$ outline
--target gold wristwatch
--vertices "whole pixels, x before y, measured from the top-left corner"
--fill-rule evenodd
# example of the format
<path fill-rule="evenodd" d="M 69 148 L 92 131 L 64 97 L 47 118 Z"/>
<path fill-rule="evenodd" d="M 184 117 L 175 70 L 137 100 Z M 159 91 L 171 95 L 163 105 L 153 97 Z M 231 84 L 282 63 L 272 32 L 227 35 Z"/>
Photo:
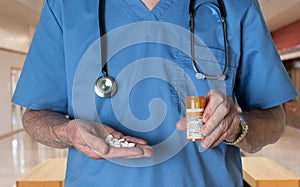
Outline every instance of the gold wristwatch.
<path fill-rule="evenodd" d="M 235 141 L 231 142 L 224 141 L 224 143 L 228 144 L 229 145 L 234 145 L 242 141 L 245 137 L 248 132 L 248 124 L 246 120 L 242 115 L 238 115 L 239 119 L 240 119 L 240 123 L 239 124 L 241 128 L 241 132 Z"/>

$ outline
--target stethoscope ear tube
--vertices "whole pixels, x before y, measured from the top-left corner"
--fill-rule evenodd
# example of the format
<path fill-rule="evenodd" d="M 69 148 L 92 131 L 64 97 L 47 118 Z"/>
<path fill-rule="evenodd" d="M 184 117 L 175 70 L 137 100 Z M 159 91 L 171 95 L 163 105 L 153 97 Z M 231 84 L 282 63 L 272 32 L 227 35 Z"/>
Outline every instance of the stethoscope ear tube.
<path fill-rule="evenodd" d="M 221 0 L 218 0 L 218 3 L 220 11 L 221 17 L 225 18 L 226 16 L 226 10 L 224 4 L 225 3 Z"/>
<path fill-rule="evenodd" d="M 200 72 L 196 64 L 195 57 L 195 52 L 194 45 L 195 47 L 194 40 L 194 18 L 197 11 L 197 9 L 195 12 L 194 6 L 195 2 L 196 1 L 192 0 L 190 2 L 189 10 L 190 18 L 190 42 L 191 56 L 192 66 L 196 73 L 195 76 L 196 78 L 201 80 L 205 79 L 216 80 L 226 80 L 226 71 L 229 64 L 229 58 L 227 42 L 227 27 L 225 17 L 226 17 L 226 13 L 224 4 L 222 0 L 218 0 L 218 5 L 220 13 L 220 17 L 222 22 L 223 38 L 225 55 L 224 54 L 225 61 L 225 65 L 223 71 L 218 75 L 209 75 Z"/>

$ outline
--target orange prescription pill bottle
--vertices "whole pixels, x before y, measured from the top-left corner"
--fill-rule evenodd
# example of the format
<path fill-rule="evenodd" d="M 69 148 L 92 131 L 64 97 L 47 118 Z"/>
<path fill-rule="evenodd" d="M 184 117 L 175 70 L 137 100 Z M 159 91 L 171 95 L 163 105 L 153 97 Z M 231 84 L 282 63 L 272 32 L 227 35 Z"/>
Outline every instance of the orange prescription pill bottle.
<path fill-rule="evenodd" d="M 203 114 L 206 103 L 205 97 L 201 96 L 187 96 L 186 99 L 186 114 L 187 134 L 187 140 L 191 142 L 196 142 L 201 141 L 205 138 L 204 137 L 201 130 L 203 123 Z"/>

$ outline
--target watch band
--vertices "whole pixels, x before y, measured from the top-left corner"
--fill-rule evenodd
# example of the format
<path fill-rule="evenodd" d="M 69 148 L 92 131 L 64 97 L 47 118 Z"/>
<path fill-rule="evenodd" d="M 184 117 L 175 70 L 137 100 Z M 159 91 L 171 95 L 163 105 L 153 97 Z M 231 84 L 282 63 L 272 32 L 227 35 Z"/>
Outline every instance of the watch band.
<path fill-rule="evenodd" d="M 243 116 L 242 115 L 238 115 L 239 119 L 240 119 L 240 123 L 239 124 L 241 128 L 241 132 L 235 141 L 231 142 L 224 141 L 225 144 L 230 145 L 234 145 L 242 141 L 245 137 L 248 132 L 248 126 L 247 122 Z"/>

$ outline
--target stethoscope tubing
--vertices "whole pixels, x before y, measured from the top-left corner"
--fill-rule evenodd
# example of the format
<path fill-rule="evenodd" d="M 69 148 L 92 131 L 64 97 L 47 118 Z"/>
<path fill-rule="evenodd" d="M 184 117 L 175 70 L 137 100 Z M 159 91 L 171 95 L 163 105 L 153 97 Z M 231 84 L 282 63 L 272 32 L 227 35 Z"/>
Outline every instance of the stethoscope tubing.
<path fill-rule="evenodd" d="M 100 39 L 101 45 L 101 56 L 102 72 L 103 76 L 107 76 L 107 64 L 106 66 L 107 60 L 107 39 L 105 35 L 106 33 L 105 13 L 105 0 L 98 0 L 100 1 L 99 3 L 98 18 L 99 16 L 98 22 L 99 20 Z"/>
<path fill-rule="evenodd" d="M 100 0 L 99 3 L 98 17 L 100 34 L 101 55 L 102 75 L 103 76 L 98 77 L 95 82 L 94 85 L 94 90 L 97 95 L 102 98 L 109 98 L 113 96 L 117 91 L 117 84 L 113 77 L 109 76 L 107 70 L 107 37 L 105 36 L 106 32 L 105 15 L 105 0 Z"/>
<path fill-rule="evenodd" d="M 98 77 L 94 84 L 94 88 L 95 92 L 99 97 L 106 98 L 112 97 L 116 93 L 117 89 L 117 83 L 112 77 L 108 75 L 107 64 L 107 37 L 105 36 L 106 32 L 105 15 L 105 6 L 106 0 L 99 0 L 98 18 L 99 24 L 100 35 L 101 55 L 102 72 L 102 76 Z M 201 4 L 196 8 L 194 8 L 195 4 L 195 0 L 191 0 L 189 5 L 190 25 L 190 43 L 192 66 L 196 73 L 196 79 L 226 80 L 226 71 L 229 64 L 229 58 L 227 42 L 227 33 L 226 16 L 226 12 L 224 4 L 222 0 L 218 0 L 218 5 L 220 16 L 222 23 L 223 37 L 225 56 L 225 65 L 221 74 L 214 76 L 203 73 L 200 72 L 196 64 L 195 57 L 195 46 L 194 42 L 195 38 L 194 33 L 194 18 L 198 8 L 202 5 Z"/>
<path fill-rule="evenodd" d="M 194 8 L 195 4 L 195 0 L 191 0 L 190 3 L 189 7 L 190 23 L 190 42 L 191 56 L 192 64 L 193 68 L 196 73 L 196 78 L 199 79 L 221 80 L 226 80 L 226 74 L 227 68 L 229 64 L 229 55 L 227 43 L 227 31 L 226 16 L 226 12 L 224 4 L 222 0 L 218 0 L 218 7 L 220 12 L 220 16 L 222 24 L 223 38 L 224 47 L 225 55 L 225 65 L 221 73 L 222 74 L 216 75 L 214 76 L 203 73 L 200 72 L 196 64 L 195 57 L 195 50 L 194 37 L 195 39 L 194 30 L 194 18 L 198 8 L 204 4 L 204 3 L 197 6 L 199 7 Z"/>

